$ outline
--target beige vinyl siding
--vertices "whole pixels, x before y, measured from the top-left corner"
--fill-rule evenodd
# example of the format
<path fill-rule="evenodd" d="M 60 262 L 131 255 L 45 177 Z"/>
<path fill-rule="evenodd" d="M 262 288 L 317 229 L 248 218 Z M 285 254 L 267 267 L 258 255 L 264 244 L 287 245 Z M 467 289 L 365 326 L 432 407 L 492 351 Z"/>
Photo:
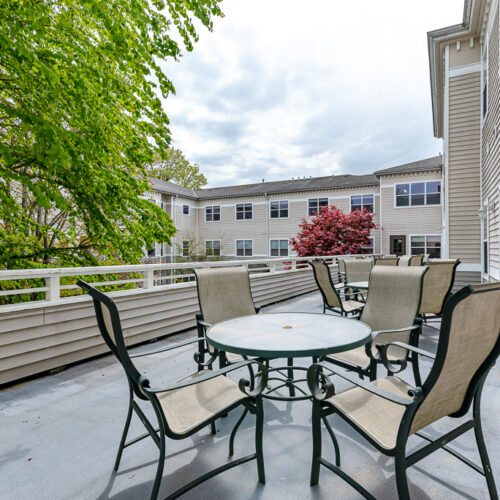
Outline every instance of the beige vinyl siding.
<path fill-rule="evenodd" d="M 390 235 L 406 235 L 406 253 L 410 255 L 410 235 L 441 235 L 442 221 L 442 205 L 436 205 L 412 207 L 395 207 L 395 185 L 398 184 L 442 180 L 441 171 L 428 172 L 399 175 L 386 175 L 380 177 L 382 204 L 382 253 L 390 253 Z M 443 203 L 443 196 L 441 193 L 441 203 Z"/>
<path fill-rule="evenodd" d="M 460 258 L 462 263 L 475 264 L 480 263 L 480 224 L 478 213 L 480 204 L 480 72 L 476 72 L 449 78 L 449 125 L 448 148 L 448 184 L 449 258 Z"/>
<path fill-rule="evenodd" d="M 488 203 L 488 239 L 489 269 L 490 279 L 500 280 L 500 148 L 500 122 L 499 118 L 500 102 L 499 57 L 499 11 L 497 7 L 495 17 L 492 21 L 489 42 L 488 81 L 488 112 L 485 118 L 482 129 L 482 181 L 483 203 Z"/>
<path fill-rule="evenodd" d="M 0 384 L 6 383 L 83 360 L 109 351 L 98 331 L 92 302 L 86 295 L 53 305 L 37 304 L 34 308 L 0 313 Z M 111 293 L 119 309 L 127 345 L 131 346 L 190 328 L 195 328 L 195 314 L 199 311 L 195 283 L 187 283 L 173 287 L 158 287 L 152 290 L 139 290 Z M 271 274 L 257 275 L 251 278 L 252 295 L 258 307 L 312 291 L 317 289 L 312 272 L 308 269 Z"/>

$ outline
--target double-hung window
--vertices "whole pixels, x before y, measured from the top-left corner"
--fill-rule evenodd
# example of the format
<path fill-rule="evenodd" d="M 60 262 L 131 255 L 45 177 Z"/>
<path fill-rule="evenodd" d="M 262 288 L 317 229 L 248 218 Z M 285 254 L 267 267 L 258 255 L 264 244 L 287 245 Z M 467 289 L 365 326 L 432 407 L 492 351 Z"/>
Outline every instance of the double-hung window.
<path fill-rule="evenodd" d="M 206 240 L 205 244 L 206 252 L 206 256 L 220 256 L 221 247 L 221 243 L 220 240 Z"/>
<path fill-rule="evenodd" d="M 410 255 L 429 254 L 430 258 L 441 258 L 441 236 L 437 235 L 416 235 L 410 237 Z"/>
<path fill-rule="evenodd" d="M 244 204 L 236 204 L 236 220 L 250 220 L 253 218 L 253 214 L 252 203 L 246 203 Z"/>
<path fill-rule="evenodd" d="M 320 212 L 321 208 L 326 207 L 328 207 L 328 198 L 317 198 L 313 199 L 309 199 L 308 202 L 308 216 L 313 216 Z"/>
<path fill-rule="evenodd" d="M 288 240 L 286 239 L 272 239 L 274 240 L 270 240 L 270 252 L 271 256 L 277 256 L 281 257 L 284 256 L 288 256 Z"/>
<path fill-rule="evenodd" d="M 189 256 L 190 248 L 190 241 L 188 240 L 183 240 L 182 245 L 182 256 L 187 257 Z"/>
<path fill-rule="evenodd" d="M 220 210 L 220 206 L 206 206 L 205 209 L 205 221 L 209 222 L 220 221 L 221 219 Z"/>
<path fill-rule="evenodd" d="M 270 202 L 270 217 L 271 219 L 280 218 L 288 218 L 288 214 L 289 210 L 288 205 L 288 201 L 274 201 Z"/>
<path fill-rule="evenodd" d="M 395 189 L 395 203 L 396 207 L 421 206 L 441 205 L 441 181 L 428 181 L 426 182 L 407 183 L 401 184 L 396 184 Z"/>
<path fill-rule="evenodd" d="M 368 195 L 359 195 L 351 196 L 351 212 L 358 210 L 362 211 L 365 210 L 368 212 L 373 213 L 374 211 L 374 195 L 370 194 Z"/>
<path fill-rule="evenodd" d="M 252 256 L 253 246 L 253 241 L 251 240 L 236 240 L 236 255 L 239 256 Z"/>
<path fill-rule="evenodd" d="M 374 252 L 374 237 L 368 237 L 369 239 L 369 243 L 368 245 L 364 245 L 363 248 L 364 252 L 368 254 L 373 254 Z"/>
<path fill-rule="evenodd" d="M 188 205 L 183 205 L 182 210 L 183 215 L 190 215 L 190 206 Z"/>

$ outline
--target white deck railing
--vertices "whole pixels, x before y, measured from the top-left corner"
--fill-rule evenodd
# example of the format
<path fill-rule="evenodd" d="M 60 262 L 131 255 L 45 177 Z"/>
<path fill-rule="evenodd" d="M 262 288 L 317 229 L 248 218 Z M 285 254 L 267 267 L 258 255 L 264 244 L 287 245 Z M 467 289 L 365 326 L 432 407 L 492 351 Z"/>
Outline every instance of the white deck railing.
<path fill-rule="evenodd" d="M 104 279 L 97 282 L 92 282 L 93 286 L 135 285 L 135 288 L 149 289 L 161 285 L 174 285 L 187 281 L 194 281 L 193 269 L 211 267 L 224 267 L 238 265 L 245 265 L 252 274 L 289 272 L 308 268 L 308 262 L 314 259 L 323 258 L 331 265 L 336 265 L 337 261 L 336 256 L 323 256 L 321 257 L 284 257 L 280 258 L 219 261 L 191 262 L 160 264 L 124 265 L 108 266 L 9 270 L 0 271 L 0 282 L 13 281 L 12 286 L 0 291 L 0 296 L 17 296 L 31 294 L 32 301 L 55 302 L 61 300 L 61 291 L 68 290 L 75 290 L 79 288 L 75 283 L 79 277 L 102 275 Z M 44 280 L 44 286 L 25 286 L 28 280 Z M 351 257 L 370 258 L 371 255 L 355 255 Z M 71 283 L 62 283 L 61 278 L 68 278 Z M 114 279 L 110 279 L 106 275 L 115 275 Z M 40 298 L 43 292 L 45 298 Z"/>

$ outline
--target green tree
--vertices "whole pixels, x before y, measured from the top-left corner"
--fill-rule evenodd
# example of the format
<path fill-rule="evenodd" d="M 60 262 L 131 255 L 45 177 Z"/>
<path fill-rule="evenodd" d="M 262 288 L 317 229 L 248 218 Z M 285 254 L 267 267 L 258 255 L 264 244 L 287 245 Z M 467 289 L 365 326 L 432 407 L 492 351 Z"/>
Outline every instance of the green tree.
<path fill-rule="evenodd" d="M 161 161 L 166 160 L 170 139 L 168 120 L 160 101 L 175 90 L 160 64 L 168 58 L 179 59 L 182 44 L 189 51 L 198 39 L 193 19 L 197 18 L 207 29 L 212 29 L 212 17 L 222 15 L 217 0 L 106 0 L 0 0 L 0 265 L 22 267 L 56 262 L 67 264 L 94 261 L 98 255 L 136 263 L 142 255 L 142 249 L 156 242 L 168 242 L 175 229 L 169 216 L 158 207 L 139 196 L 148 189 L 144 165 L 151 164 L 156 156 Z"/>
<path fill-rule="evenodd" d="M 183 186 L 190 189 L 198 189 L 207 184 L 207 179 L 200 171 L 199 165 L 195 163 L 190 163 L 185 157 L 181 150 L 170 147 L 165 152 L 164 159 L 156 158 L 152 165 L 148 166 L 147 169 L 150 176 L 172 182 Z"/>

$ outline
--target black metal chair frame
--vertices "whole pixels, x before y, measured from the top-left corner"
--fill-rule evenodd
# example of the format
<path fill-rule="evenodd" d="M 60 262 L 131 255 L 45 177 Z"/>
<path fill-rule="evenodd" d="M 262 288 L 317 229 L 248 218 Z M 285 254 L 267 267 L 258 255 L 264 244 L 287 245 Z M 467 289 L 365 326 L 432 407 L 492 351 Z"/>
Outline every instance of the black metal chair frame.
<path fill-rule="evenodd" d="M 326 357 L 324 360 L 350 371 L 356 372 L 361 379 L 366 376 L 372 381 L 377 378 L 377 368 L 379 364 L 384 364 L 381 357 L 375 357 L 372 349 L 374 340 L 378 334 L 385 333 L 402 333 L 410 331 L 409 345 L 418 348 L 420 335 L 422 330 L 422 320 L 417 317 L 413 325 L 398 329 L 381 330 L 372 332 L 372 340 L 365 344 L 365 352 L 370 360 L 370 364 L 368 368 L 364 369 L 358 366 L 336 358 Z M 411 350 L 408 350 L 406 358 L 399 362 L 394 362 L 402 367 L 406 368 L 408 362 L 411 363 L 416 386 L 422 385 L 418 358 Z M 383 346 L 375 343 L 375 346 L 379 352 Z M 417 308 L 417 312 L 420 307 L 421 297 Z M 422 284 L 425 274 L 425 272 L 422 276 Z"/>
<path fill-rule="evenodd" d="M 359 492 L 365 498 L 376 500 L 366 489 L 340 468 L 340 453 L 338 444 L 334 440 L 336 456 L 335 465 L 322 457 L 321 420 L 332 414 L 338 414 L 384 455 L 395 457 L 395 474 L 399 499 L 410 499 L 406 473 L 407 469 L 436 450 L 443 449 L 486 478 L 489 494 L 492 499 L 498 500 L 498 495 L 486 448 L 481 424 L 480 407 L 482 389 L 488 374 L 500 354 L 500 336 L 489 355 L 475 374 L 469 386 L 461 408 L 449 416 L 455 418 L 466 416 L 472 404 L 472 418 L 436 440 L 419 431 L 414 433 L 429 443 L 407 456 L 406 447 L 411 425 L 416 412 L 438 379 L 446 360 L 453 310 L 458 303 L 473 293 L 483 293 L 489 290 L 475 291 L 467 285 L 446 302 L 437 353 L 435 355 L 411 345 L 398 342 L 384 345 L 380 353 L 389 374 L 397 373 L 396 369 L 387 358 L 387 351 L 391 345 L 406 348 L 415 354 L 434 359 L 433 367 L 424 384 L 408 392 L 410 399 L 400 397 L 346 373 L 336 372 L 322 363 L 312 365 L 308 370 L 308 384 L 313 396 L 312 422 L 313 436 L 313 455 L 310 482 L 311 486 L 318 484 L 321 465 L 333 471 Z M 405 407 L 405 412 L 398 432 L 396 444 L 393 449 L 383 448 L 358 426 L 326 401 L 335 394 L 335 388 L 328 375 L 323 372 L 325 369 L 370 392 L 385 399 Z M 446 445 L 472 428 L 474 430 L 482 467 L 477 465 L 454 449 Z"/>
<path fill-rule="evenodd" d="M 341 306 L 340 308 L 334 307 L 329 307 L 326 296 L 322 288 L 319 284 L 317 275 L 315 267 L 309 262 L 309 264 L 312 268 L 316 283 L 321 294 L 323 301 L 323 314 L 328 310 L 336 313 L 346 317 L 350 314 L 352 318 L 357 318 L 360 314 L 359 310 L 355 310 L 351 312 L 345 311 L 343 307 L 343 302 L 341 297 L 336 288 L 331 277 L 330 270 L 328 265 L 323 258 L 321 261 L 322 265 L 326 266 L 328 270 L 329 281 L 333 291 L 336 295 L 338 299 Z M 364 303 L 364 298 L 361 294 L 363 301 Z"/>
<path fill-rule="evenodd" d="M 169 495 L 168 499 L 177 498 L 203 482 L 229 469 L 255 459 L 257 464 L 259 482 L 265 485 L 265 475 L 262 440 L 263 434 L 263 411 L 261 394 L 267 383 L 267 368 L 255 360 L 245 360 L 215 371 L 207 371 L 195 377 L 185 379 L 177 383 L 163 387 L 151 387 L 149 379 L 139 373 L 131 359 L 155 354 L 176 349 L 180 347 L 199 342 L 202 339 L 194 339 L 151 351 L 129 354 L 125 344 L 118 311 L 112 299 L 83 281 L 78 279 L 77 284 L 92 297 L 99 329 L 104 340 L 112 352 L 124 368 L 129 386 L 129 402 L 127 415 L 114 466 L 114 472 L 118 470 L 123 450 L 147 437 L 151 437 L 159 449 L 159 459 L 151 499 L 157 499 L 163 473 L 166 448 L 166 437 L 176 440 L 184 439 L 210 425 L 213 434 L 215 434 L 215 421 L 241 405 L 245 407 L 244 416 L 248 412 L 256 416 L 255 453 L 233 460 L 202 475 Z M 249 380 L 241 378 L 238 386 L 246 398 L 234 403 L 186 433 L 179 434 L 171 430 L 158 399 L 157 394 L 175 390 L 206 381 L 244 367 L 249 368 Z M 132 417 L 135 412 L 148 432 L 126 441 Z M 151 402 L 158 424 L 156 428 L 148 419 L 138 403 L 139 400 Z M 103 316 L 101 303 L 106 306 L 110 314 L 114 338 L 114 342 L 108 333 Z M 240 419 L 231 434 L 229 446 L 231 457 L 234 449 L 233 443 L 236 430 L 242 419 Z M 259 365 L 259 373 L 254 373 L 251 364 Z M 257 377 L 260 383 L 255 384 Z"/>

